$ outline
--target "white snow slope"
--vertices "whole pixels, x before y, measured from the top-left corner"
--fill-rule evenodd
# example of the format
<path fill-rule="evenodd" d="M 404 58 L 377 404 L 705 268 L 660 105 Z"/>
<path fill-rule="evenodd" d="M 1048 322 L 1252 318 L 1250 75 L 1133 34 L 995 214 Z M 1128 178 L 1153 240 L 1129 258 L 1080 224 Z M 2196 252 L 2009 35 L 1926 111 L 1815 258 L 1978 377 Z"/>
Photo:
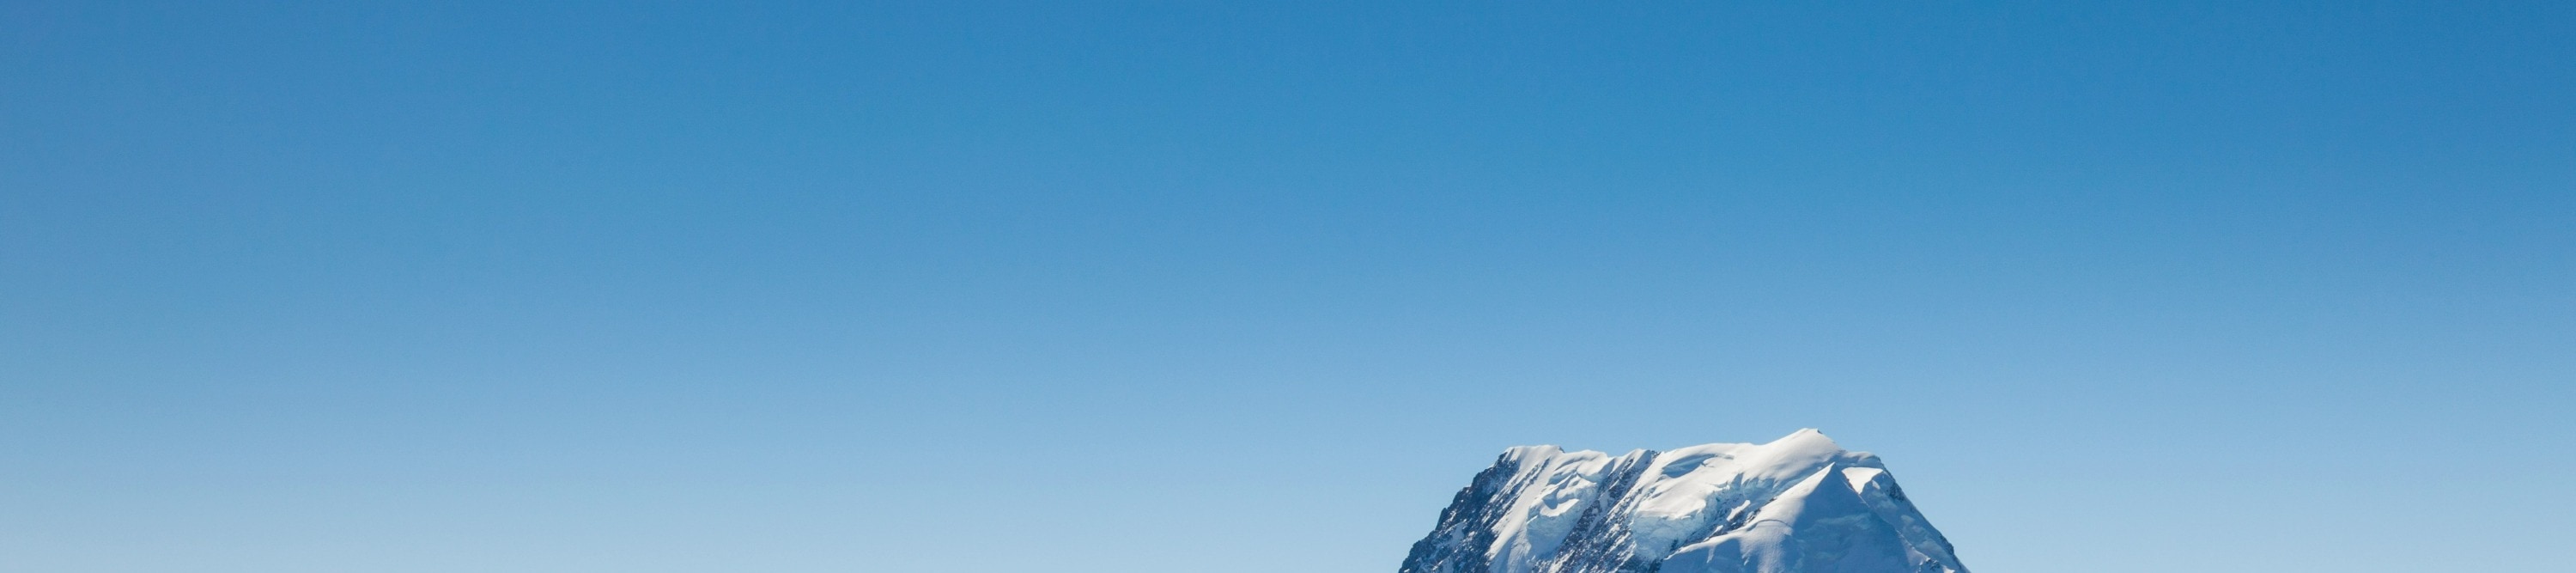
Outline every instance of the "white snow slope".
<path fill-rule="evenodd" d="M 1873 454 L 1846 451 L 1819 432 L 1808 428 L 1767 444 L 1709 444 L 1662 452 L 1639 450 L 1616 456 L 1593 451 L 1567 452 L 1553 446 L 1512 447 L 1456 497 L 1433 532 L 1415 545 L 1401 573 L 1965 573 L 1948 542 L 1921 516 Z"/>

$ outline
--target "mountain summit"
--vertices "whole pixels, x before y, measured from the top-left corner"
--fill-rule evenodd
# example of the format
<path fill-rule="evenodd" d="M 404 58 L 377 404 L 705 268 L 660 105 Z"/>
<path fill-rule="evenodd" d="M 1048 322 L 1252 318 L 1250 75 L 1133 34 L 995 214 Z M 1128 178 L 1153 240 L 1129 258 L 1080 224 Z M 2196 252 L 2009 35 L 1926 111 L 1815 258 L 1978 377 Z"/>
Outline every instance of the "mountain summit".
<path fill-rule="evenodd" d="M 1805 429 L 1766 444 L 1717 443 L 1660 452 L 1639 449 L 1616 457 L 1595 451 L 1567 452 L 1553 446 L 1512 447 L 1456 495 L 1433 531 L 1414 545 L 1400 573 L 1966 573 L 1946 539 L 1917 511 L 1875 455 L 1845 450 L 1816 430 Z"/>

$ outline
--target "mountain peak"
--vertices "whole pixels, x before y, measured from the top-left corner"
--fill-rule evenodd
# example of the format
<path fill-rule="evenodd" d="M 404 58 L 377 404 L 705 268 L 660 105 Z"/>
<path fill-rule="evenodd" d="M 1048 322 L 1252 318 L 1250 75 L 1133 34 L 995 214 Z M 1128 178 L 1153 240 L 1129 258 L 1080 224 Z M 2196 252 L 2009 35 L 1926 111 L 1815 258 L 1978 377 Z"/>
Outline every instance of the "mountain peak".
<path fill-rule="evenodd" d="M 1712 443 L 1666 451 L 1637 450 L 1618 456 L 1546 446 L 1512 447 L 1457 495 L 1431 534 L 1416 544 L 1401 570 L 1406 573 L 1797 573 L 1812 571 L 1851 573 L 1965 573 L 1947 541 L 1922 518 L 1873 454 L 1848 451 L 1815 429 L 1802 429 L 1767 443 Z"/>

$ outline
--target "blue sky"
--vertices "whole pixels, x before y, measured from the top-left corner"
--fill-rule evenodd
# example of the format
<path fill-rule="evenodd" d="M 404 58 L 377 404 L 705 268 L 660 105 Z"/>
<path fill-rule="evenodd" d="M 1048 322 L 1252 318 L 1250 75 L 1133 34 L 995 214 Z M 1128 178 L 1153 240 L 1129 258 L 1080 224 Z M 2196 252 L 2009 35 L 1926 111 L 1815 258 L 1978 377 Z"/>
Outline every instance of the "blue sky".
<path fill-rule="evenodd" d="M 113 571 L 1391 571 L 1456 489 L 1506 445 L 1545 443 L 1616 451 L 1774 438 L 1806 426 L 1883 457 L 1975 571 L 2548 571 L 2576 526 L 2576 497 L 2558 494 L 2576 450 L 2576 121 L 2576 11 L 2561 3 L 1922 3 L 1784 7 L 1724 3 L 816 4 L 167 5 L 15 2 L 0 14 L 0 571 Z"/>

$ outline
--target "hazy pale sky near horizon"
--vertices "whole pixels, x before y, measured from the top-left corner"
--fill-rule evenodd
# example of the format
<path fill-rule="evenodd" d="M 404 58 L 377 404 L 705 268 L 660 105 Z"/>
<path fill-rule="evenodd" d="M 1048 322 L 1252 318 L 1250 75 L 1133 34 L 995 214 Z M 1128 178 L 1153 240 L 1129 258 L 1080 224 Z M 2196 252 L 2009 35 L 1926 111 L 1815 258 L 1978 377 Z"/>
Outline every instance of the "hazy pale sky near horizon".
<path fill-rule="evenodd" d="M 2576 535 L 2576 497 L 2563 493 L 2576 433 L 2576 3 L 1898 3 L 1784 7 L 1761 3 L 445 3 L 35 3 L 0 4 L 0 572 L 1242 572 L 1392 571 L 1457 489 L 1507 445 L 1619 450 L 1772 439 L 1807 426 L 1879 455 L 1976 572 L 2542 571 L 2565 568 L 2556 544 Z"/>

